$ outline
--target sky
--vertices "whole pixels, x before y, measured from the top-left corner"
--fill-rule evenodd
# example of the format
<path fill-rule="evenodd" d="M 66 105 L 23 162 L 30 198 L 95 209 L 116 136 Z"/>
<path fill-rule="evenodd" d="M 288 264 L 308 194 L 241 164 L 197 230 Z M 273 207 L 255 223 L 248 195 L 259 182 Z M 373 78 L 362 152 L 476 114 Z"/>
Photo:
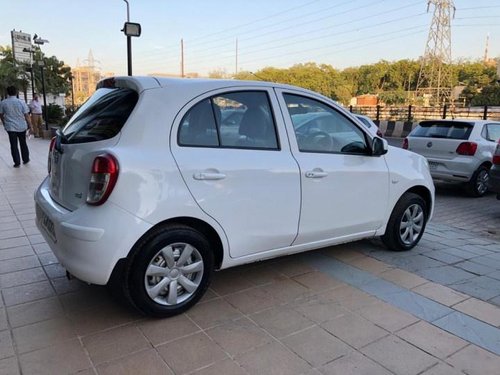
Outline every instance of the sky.
<path fill-rule="evenodd" d="M 142 35 L 132 39 L 133 75 L 159 73 L 180 74 L 181 38 L 184 43 L 185 73 L 196 72 L 203 76 L 214 71 L 223 71 L 231 75 L 237 70 L 257 71 L 267 66 L 285 68 L 300 63 L 312 62 L 329 64 L 338 69 L 374 63 L 380 60 L 416 59 L 424 54 L 433 12 L 433 5 L 427 13 L 427 0 L 235 0 L 130 0 L 130 21 L 141 23 Z M 126 3 L 122 0 L 0 0 L 0 45 L 11 45 L 10 30 L 14 30 L 35 34 L 50 41 L 41 48 L 46 55 L 55 56 L 70 66 L 85 65 L 91 49 L 97 67 L 103 72 L 125 75 L 127 70 L 126 36 L 120 31 L 127 17 Z M 482 60 L 485 51 L 486 39 L 489 34 L 489 57 L 500 57 L 500 0 L 453 0 L 456 10 L 452 25 L 452 59 Z"/>

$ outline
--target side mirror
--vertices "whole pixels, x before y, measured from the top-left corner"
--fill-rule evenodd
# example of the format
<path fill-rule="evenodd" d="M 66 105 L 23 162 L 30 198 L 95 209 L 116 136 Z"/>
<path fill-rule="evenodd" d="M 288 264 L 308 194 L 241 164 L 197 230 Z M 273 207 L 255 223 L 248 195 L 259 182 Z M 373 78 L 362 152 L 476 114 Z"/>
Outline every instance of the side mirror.
<path fill-rule="evenodd" d="M 386 154 L 388 151 L 388 144 L 387 140 L 378 137 L 374 137 L 372 141 L 372 155 L 375 156 L 380 156 Z"/>

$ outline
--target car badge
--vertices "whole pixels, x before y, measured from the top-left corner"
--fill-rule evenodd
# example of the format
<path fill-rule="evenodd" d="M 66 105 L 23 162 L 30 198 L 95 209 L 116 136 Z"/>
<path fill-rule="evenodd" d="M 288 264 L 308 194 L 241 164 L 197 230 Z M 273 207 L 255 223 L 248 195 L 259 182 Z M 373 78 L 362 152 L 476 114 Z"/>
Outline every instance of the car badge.
<path fill-rule="evenodd" d="M 432 147 L 432 142 L 428 142 L 427 145 L 428 148 Z"/>

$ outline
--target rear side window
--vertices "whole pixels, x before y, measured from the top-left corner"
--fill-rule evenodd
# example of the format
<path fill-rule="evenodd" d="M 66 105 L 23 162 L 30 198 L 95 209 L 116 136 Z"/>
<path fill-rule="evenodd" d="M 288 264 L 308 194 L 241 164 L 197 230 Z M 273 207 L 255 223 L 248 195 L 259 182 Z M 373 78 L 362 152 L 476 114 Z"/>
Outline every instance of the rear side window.
<path fill-rule="evenodd" d="M 64 143 L 81 143 L 98 141 L 112 138 L 118 134 L 127 120 L 135 106 L 138 100 L 138 94 L 134 90 L 123 88 L 101 88 L 86 102 L 72 118 L 62 131 Z"/>
<path fill-rule="evenodd" d="M 437 122 L 427 121 L 423 121 L 411 132 L 410 136 L 415 137 L 438 138 L 451 139 L 464 140 L 468 139 L 473 129 L 473 125 L 469 123 L 461 122 L 451 122 L 441 121 Z"/>
<path fill-rule="evenodd" d="M 486 139 L 490 141 L 496 142 L 500 140 L 500 124 L 492 123 L 494 124 L 489 124 L 485 125 L 484 130 L 483 128 L 482 136 Z"/>
<path fill-rule="evenodd" d="M 271 106 L 266 92 L 252 91 L 234 92 L 217 95 L 199 102 L 186 113 L 181 122 L 178 135 L 178 142 L 180 146 L 202 147 L 213 147 L 275 150 L 279 149 L 274 118 L 272 114 Z"/>

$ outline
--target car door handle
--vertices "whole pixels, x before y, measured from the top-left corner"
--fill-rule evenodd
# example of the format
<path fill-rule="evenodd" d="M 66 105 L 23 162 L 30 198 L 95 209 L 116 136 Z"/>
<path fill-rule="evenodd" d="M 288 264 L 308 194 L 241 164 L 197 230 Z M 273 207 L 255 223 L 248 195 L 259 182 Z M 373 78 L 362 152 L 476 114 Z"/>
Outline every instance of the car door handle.
<path fill-rule="evenodd" d="M 226 176 L 225 174 L 219 173 L 211 173 L 204 172 L 200 173 L 195 173 L 192 177 L 196 180 L 220 180 L 225 178 Z"/>
<path fill-rule="evenodd" d="M 320 169 L 315 169 L 311 171 L 307 171 L 305 174 L 305 177 L 310 178 L 323 178 L 328 176 L 328 173 L 327 173 Z"/>

